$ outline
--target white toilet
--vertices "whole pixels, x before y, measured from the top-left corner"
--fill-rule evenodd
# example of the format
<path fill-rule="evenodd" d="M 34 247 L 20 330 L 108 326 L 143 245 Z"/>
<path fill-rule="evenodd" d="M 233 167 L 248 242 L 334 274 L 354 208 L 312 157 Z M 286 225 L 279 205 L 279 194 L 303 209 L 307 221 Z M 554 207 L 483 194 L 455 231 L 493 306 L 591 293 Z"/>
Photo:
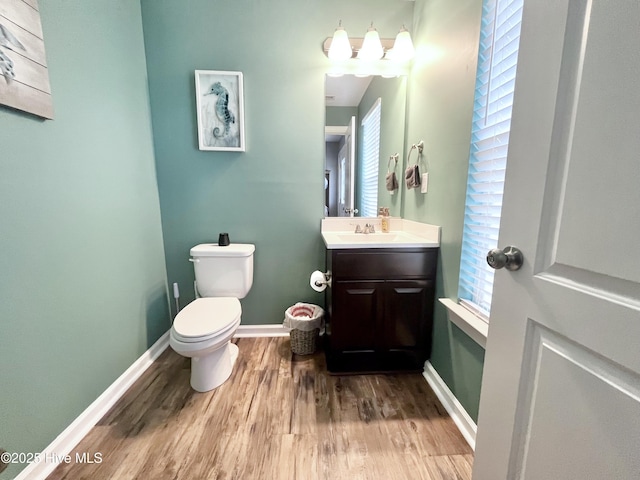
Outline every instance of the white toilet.
<path fill-rule="evenodd" d="M 231 244 L 227 246 L 220 246 L 216 244 L 200 244 L 190 250 L 191 260 L 194 264 L 197 298 L 178 313 L 174 320 L 170 335 L 170 347 L 180 355 L 191 358 L 191 386 L 195 391 L 204 392 L 217 388 L 228 379 L 238 355 L 238 347 L 230 342 L 241 321 L 241 307 L 239 299 L 244 298 L 251 288 L 253 280 L 253 255 L 256 247 L 251 244 Z"/>

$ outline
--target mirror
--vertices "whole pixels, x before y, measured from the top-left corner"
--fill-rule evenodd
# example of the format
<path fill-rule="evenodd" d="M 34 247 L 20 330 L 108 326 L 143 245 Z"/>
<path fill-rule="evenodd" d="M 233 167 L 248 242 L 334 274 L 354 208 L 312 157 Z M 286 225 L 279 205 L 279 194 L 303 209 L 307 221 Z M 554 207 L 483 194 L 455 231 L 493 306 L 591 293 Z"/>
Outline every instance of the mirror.
<path fill-rule="evenodd" d="M 404 175 L 403 170 L 406 96 L 406 76 L 387 78 L 376 76 L 361 77 L 353 75 L 345 75 L 337 77 L 326 75 L 325 80 L 325 216 L 376 216 L 379 206 L 388 206 L 392 215 L 400 216 L 401 195 L 402 187 L 392 192 L 387 190 L 385 181 L 388 172 L 394 172 L 400 185 Z M 389 158 L 397 154 L 397 162 Z"/>

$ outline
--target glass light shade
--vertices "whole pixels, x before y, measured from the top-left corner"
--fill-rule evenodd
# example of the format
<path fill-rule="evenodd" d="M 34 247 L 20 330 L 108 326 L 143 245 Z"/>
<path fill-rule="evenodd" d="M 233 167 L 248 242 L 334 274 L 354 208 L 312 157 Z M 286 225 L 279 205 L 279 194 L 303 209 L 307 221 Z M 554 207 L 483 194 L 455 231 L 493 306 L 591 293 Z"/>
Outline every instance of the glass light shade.
<path fill-rule="evenodd" d="M 388 54 L 388 58 L 392 60 L 402 62 L 410 60 L 415 56 L 415 50 L 411 38 L 410 33 L 403 27 L 396 37 L 393 48 Z"/>
<path fill-rule="evenodd" d="M 328 57 L 333 60 L 345 60 L 352 57 L 352 50 L 347 33 L 343 27 L 339 26 L 334 33 L 328 53 Z"/>
<path fill-rule="evenodd" d="M 384 51 L 377 31 L 371 25 L 366 34 L 362 46 L 358 54 L 358 58 L 365 60 L 377 60 L 382 58 L 384 54 Z"/>

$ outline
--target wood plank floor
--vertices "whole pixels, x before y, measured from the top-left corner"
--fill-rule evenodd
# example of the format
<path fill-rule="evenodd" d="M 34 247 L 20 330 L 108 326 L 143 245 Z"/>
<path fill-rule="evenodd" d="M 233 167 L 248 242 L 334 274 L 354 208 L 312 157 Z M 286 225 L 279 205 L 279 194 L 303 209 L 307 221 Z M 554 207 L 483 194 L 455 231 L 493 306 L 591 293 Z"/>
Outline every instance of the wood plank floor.
<path fill-rule="evenodd" d="M 308 356 L 291 355 L 288 337 L 274 338 L 246 338 L 235 340 L 241 352 L 230 380 L 212 392 L 196 393 L 189 386 L 189 361 L 168 348 L 101 421 L 96 425 L 71 454 L 102 454 L 102 463 L 73 463 L 61 465 L 49 476 L 49 480 L 74 479 L 224 479 L 259 480 L 420 479 L 437 480 L 470 479 L 473 453 L 422 376 L 418 374 L 333 376 L 327 373 L 323 352 Z"/>

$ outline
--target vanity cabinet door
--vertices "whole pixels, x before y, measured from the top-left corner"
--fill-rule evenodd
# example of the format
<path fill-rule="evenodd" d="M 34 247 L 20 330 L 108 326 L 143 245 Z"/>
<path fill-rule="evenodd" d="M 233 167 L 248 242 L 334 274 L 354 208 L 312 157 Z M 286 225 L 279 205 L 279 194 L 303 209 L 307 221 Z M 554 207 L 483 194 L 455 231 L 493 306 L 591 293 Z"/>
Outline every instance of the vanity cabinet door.
<path fill-rule="evenodd" d="M 328 322 L 326 345 L 328 370 L 333 373 L 381 372 L 394 371 L 421 371 L 430 353 L 436 270 L 438 249 L 378 249 L 330 250 L 327 254 L 327 270 L 331 270 L 333 274 L 331 287 L 326 291 Z"/>
<path fill-rule="evenodd" d="M 418 353 L 430 348 L 431 338 L 431 313 L 433 308 L 434 288 L 434 280 L 420 279 L 418 280 L 409 280 L 389 281 L 385 282 L 385 308 L 383 337 L 385 338 L 385 348 L 392 350 L 414 350 Z"/>
<path fill-rule="evenodd" d="M 337 282 L 333 285 L 332 300 L 333 304 L 331 322 L 331 348 L 338 350 L 355 350 L 359 351 L 374 350 L 380 343 L 380 323 L 383 307 L 384 281 L 347 281 Z"/>

